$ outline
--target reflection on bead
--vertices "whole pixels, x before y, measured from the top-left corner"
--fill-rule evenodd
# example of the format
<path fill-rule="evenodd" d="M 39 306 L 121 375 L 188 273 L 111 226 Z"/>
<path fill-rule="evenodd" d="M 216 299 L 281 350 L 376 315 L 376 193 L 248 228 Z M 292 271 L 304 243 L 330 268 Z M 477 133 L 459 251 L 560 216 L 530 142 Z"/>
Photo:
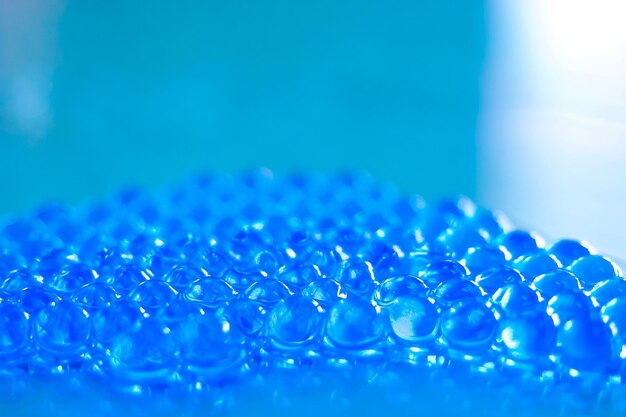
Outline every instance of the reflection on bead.
<path fill-rule="evenodd" d="M 611 334 L 607 326 L 601 320 L 586 318 L 575 318 L 575 319 L 565 322 L 558 332 L 558 344 L 562 363 L 568 367 L 581 371 L 593 371 L 606 372 L 610 369 L 615 358 L 613 348 L 611 341 Z"/>
<path fill-rule="evenodd" d="M 510 259 L 515 259 L 521 256 L 531 254 L 538 251 L 539 249 L 543 247 L 543 239 L 525 231 L 517 230 L 502 235 L 498 238 L 498 242 L 501 248 L 507 252 L 510 256 Z"/>
<path fill-rule="evenodd" d="M 326 335 L 329 341 L 335 346 L 346 349 L 354 349 L 361 350 L 372 346 L 378 342 L 383 336 L 385 332 L 385 327 L 382 319 L 375 308 L 370 303 L 359 300 L 352 300 L 349 298 L 341 301 L 331 308 L 326 326 Z"/>
<path fill-rule="evenodd" d="M 617 266 L 611 261 L 604 257 L 599 255 L 589 255 L 578 259 L 571 264 L 568 268 L 581 282 L 585 288 L 590 288 L 599 282 L 604 280 L 616 278 L 621 276 L 621 272 Z"/>
<path fill-rule="evenodd" d="M 425 295 L 428 289 L 424 282 L 415 276 L 407 275 L 389 278 L 388 278 L 379 285 L 373 296 L 374 301 L 380 306 L 386 306 L 390 305 L 400 297 L 411 295 Z"/>
<path fill-rule="evenodd" d="M 519 271 L 526 280 L 531 281 L 538 276 L 558 269 L 562 266 L 554 257 L 545 253 L 537 253 L 519 258 L 512 263 L 513 267 Z"/>
<path fill-rule="evenodd" d="M 498 248 L 484 245 L 484 246 L 470 248 L 463 258 L 461 262 L 470 272 L 471 274 L 475 276 L 489 269 L 499 267 L 504 265 L 506 261 L 504 253 Z"/>
<path fill-rule="evenodd" d="M 563 239 L 556 242 L 549 247 L 548 252 L 557 258 L 564 267 L 571 265 L 575 261 L 580 258 L 589 255 L 591 252 L 589 245 L 585 242 L 568 239 Z"/>
<path fill-rule="evenodd" d="M 72 301 L 80 305 L 84 308 L 89 311 L 97 310 L 109 307 L 112 303 L 117 301 L 121 297 L 114 288 L 108 284 L 100 282 L 95 282 L 86 285 L 74 292 L 71 297 Z"/>
<path fill-rule="evenodd" d="M 514 284 L 509 284 L 499 289 L 493 294 L 492 299 L 493 303 L 498 306 L 509 316 L 513 316 L 537 309 L 540 305 L 538 295 L 534 290 L 520 283 L 512 283 Z"/>
<path fill-rule="evenodd" d="M 506 349 L 507 355 L 514 359 L 523 361 L 538 362 L 546 359 L 548 355 L 552 353 L 556 345 L 556 340 L 557 332 L 552 320 L 545 312 L 537 310 L 504 319 L 501 325 L 500 335 L 503 344 Z"/>
<path fill-rule="evenodd" d="M 533 281 L 531 287 L 540 293 L 544 299 L 549 299 L 558 293 L 571 292 L 575 292 L 581 290 L 581 285 L 577 278 L 569 272 L 564 270 L 557 270 L 537 276 Z"/>
<path fill-rule="evenodd" d="M 36 337 L 39 347 L 52 353 L 62 355 L 73 354 L 85 348 L 85 343 L 89 335 L 90 323 L 87 312 L 77 305 L 70 302 L 61 300 L 53 305 L 47 306 L 38 313 L 36 319 Z"/>
<path fill-rule="evenodd" d="M 451 280 L 440 283 L 431 293 L 438 303 L 446 306 L 450 306 L 460 301 L 467 299 L 476 299 L 482 296 L 480 287 L 471 281 L 465 280 Z"/>
<path fill-rule="evenodd" d="M 7 303 L 0 303 L 0 359 L 7 361 L 11 360 L 20 355 L 29 343 L 31 334 L 31 329 L 29 317 L 23 309 L 18 305 Z"/>
<path fill-rule="evenodd" d="M 317 302 L 307 297 L 294 296 L 283 301 L 274 308 L 271 312 L 268 321 L 268 331 L 270 335 L 278 344 L 286 346 L 301 346 L 312 340 L 316 335 L 319 330 L 322 323 L 322 311 Z"/>
<path fill-rule="evenodd" d="M 441 326 L 442 336 L 447 344 L 454 348 L 461 349 L 466 349 L 471 351 L 484 349 L 490 347 L 496 335 L 498 324 L 492 312 L 482 303 L 472 300 L 464 300 L 450 308 L 442 314 L 442 321 Z"/>
<path fill-rule="evenodd" d="M 514 269 L 507 267 L 500 267 L 494 268 L 485 271 L 476 277 L 476 282 L 486 293 L 492 294 L 497 290 L 510 284 L 521 283 L 523 278 L 519 272 Z"/>
<path fill-rule="evenodd" d="M 272 306 L 289 297 L 291 293 L 288 287 L 280 281 L 271 279 L 268 279 L 260 281 L 254 283 L 246 290 L 244 295 L 249 299 L 257 302 L 267 307 Z"/>
<path fill-rule="evenodd" d="M 390 326 L 392 332 L 396 338 L 403 342 L 411 344 L 418 343 L 422 343 L 435 338 L 439 319 L 437 309 L 432 301 L 422 297 L 410 296 L 404 296 L 397 299 L 388 309 Z"/>
<path fill-rule="evenodd" d="M 165 307 L 176 297 L 177 293 L 168 283 L 158 280 L 152 280 L 143 282 L 130 292 L 128 298 L 144 308 L 153 310 Z"/>
<path fill-rule="evenodd" d="M 188 300 L 199 303 L 210 308 L 216 308 L 222 305 L 224 305 L 235 297 L 236 291 L 227 283 L 221 279 L 213 278 L 202 278 L 191 283 L 184 293 L 184 295 Z"/>
<path fill-rule="evenodd" d="M 337 281 L 330 279 L 320 279 L 312 282 L 302 290 L 302 295 L 313 299 L 319 303 L 324 308 L 330 307 L 342 299 L 347 298 L 347 293 L 343 290 L 341 286 Z"/>
<path fill-rule="evenodd" d="M 595 285 L 589 295 L 593 302 L 598 306 L 603 306 L 605 305 L 614 298 L 619 297 L 626 296 L 626 280 L 620 279 L 610 279 L 608 280 L 602 281 Z"/>
<path fill-rule="evenodd" d="M 572 319 L 590 317 L 593 310 L 593 306 L 589 298 L 580 292 L 565 292 L 557 294 L 550 298 L 547 304 L 547 311 L 552 317 L 556 325 L 559 326 Z"/>

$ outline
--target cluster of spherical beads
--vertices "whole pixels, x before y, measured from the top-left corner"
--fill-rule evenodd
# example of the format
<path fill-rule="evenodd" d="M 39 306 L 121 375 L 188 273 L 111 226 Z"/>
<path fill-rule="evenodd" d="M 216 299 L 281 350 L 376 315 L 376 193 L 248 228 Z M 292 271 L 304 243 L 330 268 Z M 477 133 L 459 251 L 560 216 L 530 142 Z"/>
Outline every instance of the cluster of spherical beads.
<path fill-rule="evenodd" d="M 50 203 L 18 218 L 6 219 L 0 229 L 0 366 L 3 375 L 76 374 L 109 377 L 128 385 L 155 386 L 179 384 L 197 387 L 220 383 L 274 366 L 344 368 L 366 359 L 441 368 L 460 361 L 480 373 L 517 369 L 539 378 L 589 375 L 619 382 L 626 369 L 626 285 L 617 266 L 582 242 L 564 239 L 547 246 L 536 234 L 514 229 L 501 215 L 476 206 L 465 197 L 427 205 L 418 196 L 408 197 L 365 176 L 339 175 L 326 178 L 307 175 L 274 178 L 267 170 L 237 177 L 209 176 L 195 178 L 175 188 L 153 193 L 129 188 L 105 201 L 72 208 Z"/>

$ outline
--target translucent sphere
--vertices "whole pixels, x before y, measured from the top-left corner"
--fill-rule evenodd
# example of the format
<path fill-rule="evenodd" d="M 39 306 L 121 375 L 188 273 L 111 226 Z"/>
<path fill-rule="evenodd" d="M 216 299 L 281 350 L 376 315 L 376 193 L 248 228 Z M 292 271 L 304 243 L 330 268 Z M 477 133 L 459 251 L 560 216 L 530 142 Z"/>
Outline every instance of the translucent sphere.
<path fill-rule="evenodd" d="M 303 345 L 312 340 L 319 332 L 322 322 L 323 316 L 322 311 L 318 304 L 311 298 L 299 296 L 292 296 L 281 302 L 271 311 L 268 321 L 268 334 L 280 345 L 294 347 Z"/>
<path fill-rule="evenodd" d="M 303 296 L 310 297 L 319 303 L 322 307 L 327 308 L 347 297 L 347 293 L 343 289 L 339 283 L 335 280 L 326 278 L 327 279 L 320 279 L 312 282 L 303 289 L 301 293 Z"/>
<path fill-rule="evenodd" d="M 549 299 L 559 293 L 580 291 L 581 287 L 580 283 L 574 275 L 567 271 L 558 269 L 558 270 L 550 272 L 537 276 L 532 283 L 532 287 L 540 293 L 545 299 Z"/>
<path fill-rule="evenodd" d="M 517 360 L 533 362 L 541 361 L 554 351 L 556 344 L 557 330 L 551 318 L 544 312 L 539 310 L 504 319 L 500 326 L 500 337 L 506 350 L 506 354 L 512 358 Z"/>
<path fill-rule="evenodd" d="M 557 325 L 564 325 L 567 321 L 578 318 L 589 318 L 594 308 L 592 302 L 586 295 L 581 292 L 564 292 L 556 295 L 549 299 L 546 311 L 550 314 Z"/>
<path fill-rule="evenodd" d="M 374 301 L 381 306 L 387 306 L 391 304 L 401 296 L 416 295 L 425 295 L 428 289 L 424 282 L 420 279 L 411 275 L 405 275 L 385 279 L 377 288 L 373 296 Z"/>
<path fill-rule="evenodd" d="M 14 294 L 26 288 L 40 286 L 43 280 L 41 277 L 26 270 L 15 270 L 6 274 L 6 277 L 0 286 L 0 289 L 10 294 Z"/>
<path fill-rule="evenodd" d="M 254 283 L 249 287 L 246 290 L 244 294 L 248 299 L 258 302 L 267 307 L 272 306 L 290 297 L 291 293 L 288 287 L 280 281 L 272 279 L 266 279 Z"/>
<path fill-rule="evenodd" d="M 267 316 L 267 312 L 263 306 L 257 302 L 245 299 L 246 300 L 237 300 L 228 306 L 228 310 L 231 323 L 237 327 L 237 329 L 250 338 L 257 338 L 264 328 Z"/>
<path fill-rule="evenodd" d="M 121 297 L 111 285 L 101 282 L 93 282 L 95 283 L 88 284 L 82 287 L 73 293 L 71 297 L 72 301 L 80 305 L 88 311 L 93 311 L 108 307 L 114 302 L 115 302 Z"/>
<path fill-rule="evenodd" d="M 330 310 L 326 326 L 326 336 L 333 345 L 340 348 L 361 350 L 375 345 L 385 334 L 385 327 L 383 319 L 376 309 L 368 302 L 361 300 L 352 300 L 349 298 L 338 303 Z"/>
<path fill-rule="evenodd" d="M 217 278 L 202 278 L 191 283 L 185 291 L 184 295 L 187 299 L 201 304 L 210 308 L 216 308 L 225 304 L 236 297 L 236 291 L 229 284 L 222 280 Z"/>
<path fill-rule="evenodd" d="M 567 322 L 559 329 L 558 336 L 558 343 L 560 355 L 560 359 L 564 365 L 577 370 L 584 371 L 606 372 L 610 370 L 615 357 L 611 339 L 611 333 L 608 328 L 602 321 L 588 318 L 576 318 Z"/>
<path fill-rule="evenodd" d="M 388 315 L 390 328 L 394 336 L 399 340 L 411 344 L 422 343 L 435 339 L 439 321 L 439 314 L 435 306 L 433 301 L 422 297 L 410 296 L 404 296 L 397 299 L 388 309 Z"/>
<path fill-rule="evenodd" d="M 609 279 L 613 279 L 621 276 L 621 272 L 619 269 L 613 262 L 606 258 L 599 255 L 589 255 L 578 259 L 571 264 L 567 269 L 571 272 L 579 279 L 585 288 L 591 288 L 599 282 Z"/>
<path fill-rule="evenodd" d="M 547 251 L 556 257 L 565 268 L 578 259 L 585 256 L 590 255 L 591 251 L 589 245 L 585 242 L 568 239 L 565 239 L 554 242 Z"/>
<path fill-rule="evenodd" d="M 619 335 L 623 344 L 626 344 L 626 297 L 620 296 L 621 297 L 614 298 L 602 307 L 601 312 L 603 320 L 611 326 L 613 333 Z"/>
<path fill-rule="evenodd" d="M 34 316 L 39 313 L 42 309 L 53 305 L 61 300 L 59 296 L 52 292 L 41 287 L 33 287 L 29 288 L 26 288 L 15 295 L 15 301 L 20 304 L 29 315 Z"/>
<path fill-rule="evenodd" d="M 356 263 L 353 263 L 347 266 L 342 272 L 339 281 L 342 286 L 348 291 L 352 292 L 359 295 L 363 295 L 369 293 L 374 288 L 375 282 L 374 272 L 372 266 L 369 262 L 360 262 Z"/>
<path fill-rule="evenodd" d="M 610 279 L 608 280 L 602 281 L 594 286 L 589 295 L 596 305 L 603 306 L 613 299 L 613 298 L 626 296 L 626 280 L 620 279 Z"/>
<path fill-rule="evenodd" d="M 151 279 L 152 275 L 150 271 L 141 268 L 135 265 L 125 265 L 117 268 L 109 275 L 105 279 L 106 282 L 112 285 L 115 289 L 123 294 L 125 294 L 136 288 L 141 283 L 147 280 Z"/>
<path fill-rule="evenodd" d="M 442 282 L 453 279 L 462 279 L 466 277 L 468 273 L 467 269 L 460 263 L 450 260 L 439 260 L 431 263 L 419 276 L 429 287 L 433 288 Z"/>
<path fill-rule="evenodd" d="M 520 283 L 516 283 L 506 285 L 495 292 L 492 297 L 492 300 L 494 304 L 500 307 L 505 314 L 511 316 L 520 314 L 534 310 L 540 307 L 538 294 L 530 288 Z"/>
<path fill-rule="evenodd" d="M 496 335 L 498 328 L 498 324 L 492 312 L 484 305 L 477 301 L 471 300 L 466 300 L 457 304 L 446 311 L 442 314 L 441 329 L 442 336 L 447 344 L 452 347 L 457 349 L 480 350 L 490 347 Z"/>
<path fill-rule="evenodd" d="M 81 287 L 95 281 L 97 274 L 93 270 L 86 266 L 81 264 L 71 264 L 61 271 L 50 276 L 44 276 L 44 282 L 53 290 L 62 294 L 68 294 L 77 290 Z"/>
<path fill-rule="evenodd" d="M 144 313 L 140 306 L 136 303 L 125 300 L 119 300 L 109 306 L 94 313 L 91 317 L 93 334 L 96 340 L 106 343 L 118 335 L 130 331 L 140 325 L 141 321 L 144 317 Z"/>
<path fill-rule="evenodd" d="M 546 253 L 539 252 L 534 254 L 518 258 L 512 264 L 513 267 L 519 271 L 526 280 L 531 281 L 536 277 L 543 274 L 554 271 L 561 267 L 561 265 L 555 257 Z"/>
<path fill-rule="evenodd" d="M 476 277 L 476 282 L 487 294 L 492 294 L 497 290 L 510 284 L 522 282 L 523 279 L 520 273 L 514 269 L 507 267 L 496 267 L 483 272 Z"/>
<path fill-rule="evenodd" d="M 500 247 L 506 250 L 510 255 L 510 259 L 515 259 L 521 256 L 528 255 L 538 251 L 543 247 L 543 240 L 532 233 L 520 230 L 516 230 L 505 234 L 500 235 L 497 241 Z"/>
<path fill-rule="evenodd" d="M 298 264 L 286 266 L 280 269 L 278 274 L 277 279 L 293 289 L 299 289 L 320 278 L 322 275 L 317 266 L 312 264 L 302 263 L 304 264 Z"/>
<path fill-rule="evenodd" d="M 164 280 L 177 290 L 182 291 L 193 282 L 199 279 L 208 277 L 208 273 L 203 269 L 190 264 L 183 264 L 185 265 L 180 265 L 173 268 L 165 275 Z"/>
<path fill-rule="evenodd" d="M 235 366 L 240 365 L 244 359 L 243 338 L 241 334 L 237 329 L 232 327 L 230 322 L 224 317 L 216 313 L 199 310 L 188 315 L 186 319 L 180 322 L 175 330 L 179 338 L 180 346 L 180 352 L 184 372 L 195 374 L 213 376 L 221 375 Z"/>
<path fill-rule="evenodd" d="M 176 290 L 166 282 L 158 280 L 151 280 L 140 283 L 136 288 L 132 290 L 128 296 L 128 299 L 135 302 L 146 310 L 155 310 L 167 306 L 170 302 L 174 300 L 177 295 Z"/>
<path fill-rule="evenodd" d="M 61 300 L 53 305 L 48 306 L 40 311 L 36 318 L 36 338 L 39 348 L 55 354 L 73 354 L 85 348 L 90 332 L 90 323 L 87 312 L 79 306 L 68 301 Z"/>
<path fill-rule="evenodd" d="M 440 284 L 432 291 L 432 295 L 438 303 L 446 306 L 450 306 L 460 301 L 467 299 L 475 299 L 482 296 L 481 290 L 474 282 L 466 280 L 450 280 Z"/>
<path fill-rule="evenodd" d="M 31 332 L 31 327 L 29 317 L 23 309 L 18 305 L 7 303 L 0 303 L 0 357 L 4 360 L 9 360 L 23 352 L 30 342 Z"/>
<path fill-rule="evenodd" d="M 506 260 L 504 253 L 500 249 L 486 245 L 470 248 L 462 259 L 462 264 L 469 270 L 471 274 L 475 276 L 489 269 L 502 266 L 505 264 Z"/>
<path fill-rule="evenodd" d="M 104 343 L 108 368 L 113 375 L 125 381 L 141 385 L 167 379 L 178 365 L 177 355 L 179 351 L 178 340 L 168 326 L 157 318 L 150 317 L 141 320 L 135 325 L 122 332 L 115 334 Z"/>

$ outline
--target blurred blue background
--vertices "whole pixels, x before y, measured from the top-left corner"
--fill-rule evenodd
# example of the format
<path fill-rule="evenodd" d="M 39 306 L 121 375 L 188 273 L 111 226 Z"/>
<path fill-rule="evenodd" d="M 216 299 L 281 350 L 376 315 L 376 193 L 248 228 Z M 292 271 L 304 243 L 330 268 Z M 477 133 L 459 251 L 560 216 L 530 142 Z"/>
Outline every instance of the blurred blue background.
<path fill-rule="evenodd" d="M 602 251 L 619 256 L 626 251 L 626 223 L 621 221 L 626 195 L 621 184 L 626 176 L 626 19 L 626 5 L 618 0 L 493 1 L 310 2 L 266 1 L 195 2 L 182 5 L 164 1 L 146 3 L 50 0 L 0 0 L 0 213 L 19 212 L 50 198 L 72 203 L 102 196 L 124 185 L 135 184 L 155 188 L 204 170 L 235 172 L 264 165 L 278 172 L 310 170 L 326 172 L 347 169 L 368 171 L 380 180 L 394 183 L 404 191 L 421 193 L 428 199 L 463 193 L 491 208 L 504 210 L 518 225 L 543 232 L 547 238 L 574 237 L 589 240 Z"/>
<path fill-rule="evenodd" d="M 104 194 L 128 182 L 153 187 L 171 183 L 200 169 L 233 172 L 262 165 L 278 171 L 355 169 L 369 171 L 380 179 L 431 197 L 462 192 L 474 196 L 476 183 L 475 135 L 479 108 L 479 84 L 486 42 L 485 8 L 483 2 L 344 2 L 238 1 L 185 4 L 170 2 L 67 2 L 36 0 L 20 1 L 2 0 L 2 46 L 0 144 L 0 212 L 22 210 L 48 198 L 72 202 Z"/>

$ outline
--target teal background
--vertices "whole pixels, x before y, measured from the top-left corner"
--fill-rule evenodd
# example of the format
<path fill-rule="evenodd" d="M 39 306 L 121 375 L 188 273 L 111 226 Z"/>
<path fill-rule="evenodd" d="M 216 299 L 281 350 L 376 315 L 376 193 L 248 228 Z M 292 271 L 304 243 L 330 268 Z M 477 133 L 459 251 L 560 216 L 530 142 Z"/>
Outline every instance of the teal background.
<path fill-rule="evenodd" d="M 476 135 L 481 73 L 486 45 L 485 5 L 481 2 L 376 1 L 302 2 L 275 0 L 183 3 L 159 1 L 143 2 L 61 2 L 44 24 L 28 22 L 33 13 L 20 17 L 36 29 L 44 26 L 39 41 L 36 31 L 20 38 L 10 28 L 4 31 L 4 58 L 14 71 L 0 81 L 0 106 L 12 105 L 7 88 L 23 66 L 47 63 L 45 99 L 49 108 L 49 123 L 37 135 L 21 128 L 4 112 L 0 119 L 0 213 L 20 211 L 50 198 L 72 203 L 104 195 L 127 183 L 155 187 L 175 182 L 192 173 L 205 170 L 234 172 L 263 165 L 279 172 L 310 170 L 326 172 L 342 169 L 366 170 L 382 181 L 393 182 L 407 192 L 418 192 L 429 198 L 458 193 L 474 196 L 476 180 Z M 4 0 L 1 7 L 19 7 L 20 2 Z M 43 42 L 43 52 L 28 47 Z M 14 54 L 24 58 L 14 62 Z"/>

